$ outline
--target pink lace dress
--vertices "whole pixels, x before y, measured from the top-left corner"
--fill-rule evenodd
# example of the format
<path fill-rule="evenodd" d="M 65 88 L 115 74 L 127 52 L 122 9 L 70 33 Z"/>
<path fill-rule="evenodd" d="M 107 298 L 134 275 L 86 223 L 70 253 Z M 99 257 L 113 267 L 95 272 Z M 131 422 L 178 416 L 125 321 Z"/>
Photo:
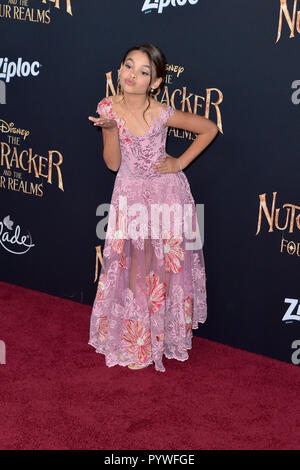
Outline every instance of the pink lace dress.
<path fill-rule="evenodd" d="M 100 275 L 90 321 L 90 336 L 88 344 L 94 347 L 97 353 L 105 354 L 105 362 L 108 367 L 117 365 L 126 366 L 130 363 L 148 365 L 153 363 L 157 371 L 165 372 L 163 356 L 185 362 L 188 358 L 188 350 L 192 348 L 192 329 L 197 329 L 200 323 L 204 323 L 207 316 L 205 266 L 202 245 L 195 243 L 199 229 L 194 201 L 185 172 L 171 173 L 159 173 L 152 167 L 156 160 L 165 155 L 167 131 L 165 124 L 175 110 L 170 106 L 161 104 L 160 113 L 148 130 L 147 134 L 136 137 L 125 127 L 123 119 L 116 116 L 112 109 L 112 100 L 109 96 L 98 103 L 96 112 L 116 120 L 118 124 L 120 146 L 122 159 L 115 181 L 109 214 Z M 163 213 L 157 211 L 157 207 L 170 208 Z M 192 229 L 188 234 L 187 225 Z M 176 226 L 175 219 L 180 222 Z"/>

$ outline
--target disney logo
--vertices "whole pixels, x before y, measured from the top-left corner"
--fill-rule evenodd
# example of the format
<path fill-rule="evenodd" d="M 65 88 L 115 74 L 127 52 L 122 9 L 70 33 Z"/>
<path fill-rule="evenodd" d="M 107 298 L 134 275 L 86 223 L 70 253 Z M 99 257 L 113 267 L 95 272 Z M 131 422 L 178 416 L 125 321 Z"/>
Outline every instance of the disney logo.
<path fill-rule="evenodd" d="M 3 133 L 10 133 L 22 135 L 25 141 L 26 137 L 30 134 L 30 131 L 24 129 L 16 128 L 15 129 L 14 124 L 13 122 L 9 123 L 5 122 L 4 120 L 0 119 L 0 131 Z"/>

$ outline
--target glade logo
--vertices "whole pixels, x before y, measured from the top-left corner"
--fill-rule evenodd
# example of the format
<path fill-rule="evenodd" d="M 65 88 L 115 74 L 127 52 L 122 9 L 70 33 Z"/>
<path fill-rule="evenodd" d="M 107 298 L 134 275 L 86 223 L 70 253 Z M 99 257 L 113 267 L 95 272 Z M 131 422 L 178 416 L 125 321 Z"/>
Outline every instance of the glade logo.
<path fill-rule="evenodd" d="M 29 232 L 27 235 L 20 236 L 20 227 L 18 224 L 13 232 L 12 227 L 14 223 L 8 214 L 0 223 L 0 243 L 3 248 L 7 251 L 13 254 L 24 254 L 30 250 L 35 245 L 31 243 L 32 238 Z M 30 240 L 30 243 L 27 243 L 27 240 Z M 5 230 L 6 227 L 9 230 Z"/>
<path fill-rule="evenodd" d="M 11 78 L 16 76 L 21 77 L 26 77 L 30 75 L 36 76 L 39 75 L 40 71 L 39 69 L 42 65 L 37 61 L 32 62 L 32 64 L 26 61 L 23 62 L 23 58 L 19 57 L 17 63 L 13 62 L 14 61 L 9 62 L 7 57 L 3 58 L 0 58 L 0 79 L 4 79 L 8 84 Z"/>
<path fill-rule="evenodd" d="M 174 7 L 179 6 L 185 6 L 188 2 L 191 6 L 197 4 L 199 0 L 155 0 L 153 1 L 149 0 L 145 0 L 141 11 L 145 13 L 149 13 L 153 10 L 157 10 L 158 13 L 162 13 L 164 9 L 171 5 L 172 6 Z"/>

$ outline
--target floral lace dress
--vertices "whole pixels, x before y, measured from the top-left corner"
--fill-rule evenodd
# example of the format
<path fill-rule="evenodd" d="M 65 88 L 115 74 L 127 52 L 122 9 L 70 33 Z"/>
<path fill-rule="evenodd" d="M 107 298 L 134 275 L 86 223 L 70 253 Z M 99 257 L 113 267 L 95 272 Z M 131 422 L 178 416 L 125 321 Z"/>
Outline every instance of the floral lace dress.
<path fill-rule="evenodd" d="M 153 363 L 157 371 L 165 372 L 162 355 L 182 361 L 188 360 L 188 350 L 192 348 L 192 329 L 197 329 L 200 323 L 204 323 L 207 316 L 205 263 L 201 244 L 195 242 L 199 236 L 199 229 L 194 201 L 185 172 L 171 173 L 159 173 L 152 167 L 157 159 L 165 156 L 167 129 L 164 125 L 175 110 L 171 106 L 161 105 L 160 112 L 146 134 L 138 137 L 132 135 L 122 118 L 118 118 L 112 109 L 112 100 L 109 96 L 98 103 L 96 112 L 116 120 L 118 124 L 121 155 L 121 163 L 115 181 L 109 214 L 100 275 L 90 321 L 90 338 L 88 344 L 104 355 L 107 367 L 118 365 L 126 366 L 130 363 L 148 365 Z M 190 233 L 185 227 L 191 227 Z"/>

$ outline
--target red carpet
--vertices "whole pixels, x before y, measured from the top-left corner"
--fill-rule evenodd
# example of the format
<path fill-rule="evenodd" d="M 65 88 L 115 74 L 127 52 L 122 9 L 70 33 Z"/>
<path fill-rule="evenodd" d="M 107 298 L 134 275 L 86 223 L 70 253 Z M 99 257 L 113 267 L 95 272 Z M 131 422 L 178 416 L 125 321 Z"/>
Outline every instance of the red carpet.
<path fill-rule="evenodd" d="M 296 366 L 196 337 L 187 362 L 164 359 L 166 373 L 156 372 L 153 366 L 136 371 L 118 366 L 106 368 L 105 358 L 88 345 L 89 325 L 91 307 L 6 283 L 0 283 L 0 337 L 6 344 L 6 364 L 0 365 L 1 384 L 0 389 L 1 404 L 0 449 L 47 449 L 180 450 L 217 449 L 284 450 L 299 449 L 299 370 Z"/>

